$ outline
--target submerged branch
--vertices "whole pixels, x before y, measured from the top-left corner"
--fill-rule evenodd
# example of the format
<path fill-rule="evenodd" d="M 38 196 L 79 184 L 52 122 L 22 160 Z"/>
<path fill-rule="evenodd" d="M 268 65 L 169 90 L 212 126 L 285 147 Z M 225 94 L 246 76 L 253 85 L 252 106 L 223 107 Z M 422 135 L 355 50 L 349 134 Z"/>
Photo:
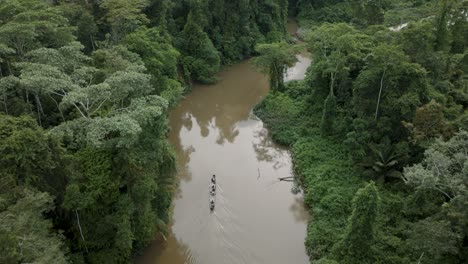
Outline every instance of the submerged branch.
<path fill-rule="evenodd" d="M 294 181 L 294 177 L 292 176 L 288 176 L 290 177 L 283 177 L 279 178 L 278 177 L 279 181 L 283 181 L 292 182 Z"/>

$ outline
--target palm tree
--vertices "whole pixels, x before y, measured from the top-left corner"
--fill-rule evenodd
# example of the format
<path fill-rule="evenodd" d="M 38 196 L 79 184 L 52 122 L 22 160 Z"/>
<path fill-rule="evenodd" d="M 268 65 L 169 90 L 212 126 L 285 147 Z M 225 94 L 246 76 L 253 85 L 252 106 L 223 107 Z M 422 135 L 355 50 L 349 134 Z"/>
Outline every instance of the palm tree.
<path fill-rule="evenodd" d="M 370 152 L 370 154 L 366 160 L 361 164 L 368 172 L 374 176 L 376 181 L 381 182 L 387 181 L 392 178 L 396 178 L 400 179 L 402 175 L 398 168 L 399 159 L 399 155 L 395 153 L 394 147 L 386 140 L 384 140 L 383 144 L 370 144 L 368 145 Z"/>

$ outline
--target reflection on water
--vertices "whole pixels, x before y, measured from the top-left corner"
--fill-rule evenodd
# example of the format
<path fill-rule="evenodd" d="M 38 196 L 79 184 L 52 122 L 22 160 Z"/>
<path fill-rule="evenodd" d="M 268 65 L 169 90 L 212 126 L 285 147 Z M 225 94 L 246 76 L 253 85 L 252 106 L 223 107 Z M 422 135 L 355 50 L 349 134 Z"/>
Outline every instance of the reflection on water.
<path fill-rule="evenodd" d="M 190 251 L 189 247 L 179 241 L 172 235 L 165 240 L 161 237 L 156 241 L 148 248 L 146 249 L 144 258 L 137 260 L 137 262 L 148 263 L 189 263 L 191 264 L 196 262 L 192 256 L 193 255 Z"/>
<path fill-rule="evenodd" d="M 297 55 L 296 58 L 297 56 L 298 61 L 295 66 L 288 69 L 287 71 L 285 80 L 288 81 L 297 80 L 301 80 L 305 78 L 306 76 L 306 72 L 308 67 L 311 63 L 311 55 L 308 51 L 303 51 L 302 53 Z M 287 29 L 291 36 L 295 37 L 299 44 L 303 44 L 303 42 L 297 38 L 298 25 L 296 21 L 290 18 L 288 21 Z"/>
<path fill-rule="evenodd" d="M 306 72 L 308 67 L 311 63 L 310 54 L 306 52 L 303 53 L 296 56 L 298 60 L 298 61 L 295 66 L 296 67 L 289 68 L 286 74 L 286 76 L 285 80 L 288 81 L 297 80 L 301 80 L 305 78 L 306 76 Z"/>
<path fill-rule="evenodd" d="M 182 264 L 186 263 L 209 264 L 235 264 L 240 263 L 253 264 L 258 263 L 281 264 L 285 263 L 302 264 L 309 263 L 305 252 L 304 243 L 308 213 L 304 210 L 302 197 L 291 194 L 291 183 L 279 182 L 278 178 L 291 176 L 291 160 L 287 149 L 278 146 L 271 141 L 262 122 L 252 115 L 251 109 L 268 93 L 268 82 L 266 77 L 257 72 L 247 61 L 234 66 L 220 74 L 220 82 L 214 85 L 197 85 L 193 90 L 170 115 L 170 140 L 176 150 L 178 157 L 180 182 L 178 195 L 174 198 L 171 228 L 171 233 L 165 238 L 155 242 L 137 262 L 144 264 Z M 208 205 L 209 197 L 208 188 L 212 173 L 217 175 L 216 209 L 211 214 Z M 306 68 L 306 63 L 298 66 Z"/>
<path fill-rule="evenodd" d="M 295 198 L 295 202 L 291 204 L 290 208 L 290 212 L 292 212 L 297 222 L 306 222 L 308 221 L 310 216 L 309 215 L 308 211 L 305 209 L 304 204 L 304 200 L 302 196 L 298 196 L 296 197 Z"/>
<path fill-rule="evenodd" d="M 184 100 L 178 108 L 174 110 L 171 116 L 175 122 L 172 122 L 174 131 L 178 131 L 183 127 L 191 132 L 193 122 L 197 123 L 202 137 L 208 137 L 212 128 L 216 128 L 220 129 L 217 144 L 224 144 L 224 142 L 233 143 L 239 132 L 236 129 L 236 124 L 240 121 L 248 119 L 252 107 L 260 100 L 267 90 L 267 81 L 265 77 L 259 75 L 248 62 L 244 62 L 233 67 L 220 75 L 221 80 L 217 84 L 212 86 L 206 85 L 200 85 L 194 88 L 188 99 Z M 247 83 L 260 85 L 257 87 L 246 85 Z M 237 76 L 233 80 L 231 76 Z"/>
<path fill-rule="evenodd" d="M 254 149 L 256 153 L 257 159 L 258 161 L 262 161 L 266 162 L 271 163 L 274 169 L 278 169 L 290 165 L 288 161 L 289 161 L 288 153 L 286 147 L 281 147 L 273 142 L 271 140 L 268 136 L 268 129 L 264 128 L 254 132 L 255 134 L 255 139 L 252 143 Z"/>

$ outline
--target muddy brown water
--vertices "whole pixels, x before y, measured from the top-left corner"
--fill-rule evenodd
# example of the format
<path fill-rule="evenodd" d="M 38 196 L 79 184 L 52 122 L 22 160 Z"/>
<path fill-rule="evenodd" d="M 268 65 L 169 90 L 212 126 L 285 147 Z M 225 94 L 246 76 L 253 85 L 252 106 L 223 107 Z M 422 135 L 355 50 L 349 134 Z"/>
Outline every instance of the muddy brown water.
<path fill-rule="evenodd" d="M 214 85 L 196 85 L 193 90 L 170 114 L 170 141 L 177 151 L 179 170 L 178 176 L 180 181 L 173 203 L 170 233 L 163 239 L 158 239 L 135 261 L 139 264 L 243 264 L 307 264 L 308 260 L 304 245 L 308 215 L 304 208 L 301 194 L 294 195 L 291 191 L 292 183 L 278 181 L 279 177 L 291 176 L 291 160 L 288 150 L 272 142 L 261 120 L 253 115 L 252 108 L 268 94 L 268 80 L 247 61 L 228 68 L 219 74 L 219 82 Z M 302 79 L 311 60 L 304 55 L 298 55 L 299 62 L 289 70 L 287 79 Z M 216 208 L 212 213 L 209 209 L 209 190 L 210 178 L 215 173 L 217 177 Z M 288 30 L 298 30 L 293 24 Z"/>

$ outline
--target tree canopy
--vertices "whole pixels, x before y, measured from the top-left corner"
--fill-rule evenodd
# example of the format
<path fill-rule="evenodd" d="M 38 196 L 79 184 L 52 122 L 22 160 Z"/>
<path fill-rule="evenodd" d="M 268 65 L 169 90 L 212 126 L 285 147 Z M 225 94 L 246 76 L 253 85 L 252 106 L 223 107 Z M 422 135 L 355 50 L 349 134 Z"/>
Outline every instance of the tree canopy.
<path fill-rule="evenodd" d="M 291 46 L 284 42 L 278 42 L 280 43 L 264 44 L 260 44 L 256 47 L 256 51 L 260 54 L 252 60 L 255 66 L 256 66 L 263 72 L 269 76 L 270 84 L 270 88 L 274 91 L 283 91 L 284 87 L 284 78 L 288 68 L 294 66 L 298 59 L 296 57 L 297 49 Z"/>
<path fill-rule="evenodd" d="M 123 0 L 79 1 L 13 0 L 0 2 L 0 231 L 0 263 L 128 263 L 136 253 L 151 242 L 156 234 L 166 234 L 169 221 L 169 210 L 175 183 L 175 154 L 167 140 L 168 128 L 168 110 L 177 104 L 193 82 L 214 82 L 221 67 L 253 55 L 255 44 L 282 40 L 286 34 L 287 0 L 269 0 L 230 2 L 214 0 L 190 1 L 147 0 L 129 1 Z"/>
<path fill-rule="evenodd" d="M 296 181 L 303 187 L 305 202 L 312 216 L 307 229 L 306 249 L 312 263 L 463 263 L 467 261 L 467 238 L 466 159 L 468 155 L 466 148 L 467 110 L 468 102 L 466 37 L 467 23 L 466 0 L 433 1 L 402 1 L 331 1 L 301 0 L 290 2 L 290 12 L 297 14 L 300 26 L 299 35 L 305 42 L 313 60 L 304 80 L 286 83 L 281 90 L 270 93 L 254 111 L 266 123 L 275 141 L 291 146 Z"/>

